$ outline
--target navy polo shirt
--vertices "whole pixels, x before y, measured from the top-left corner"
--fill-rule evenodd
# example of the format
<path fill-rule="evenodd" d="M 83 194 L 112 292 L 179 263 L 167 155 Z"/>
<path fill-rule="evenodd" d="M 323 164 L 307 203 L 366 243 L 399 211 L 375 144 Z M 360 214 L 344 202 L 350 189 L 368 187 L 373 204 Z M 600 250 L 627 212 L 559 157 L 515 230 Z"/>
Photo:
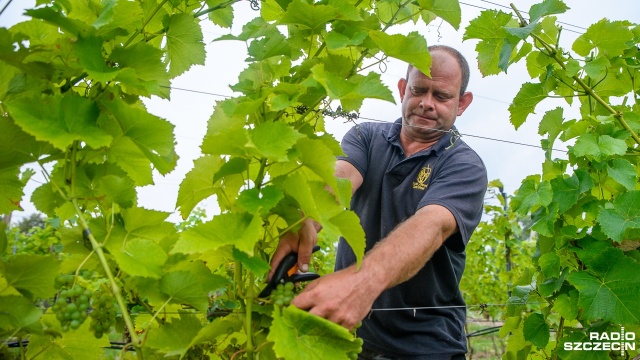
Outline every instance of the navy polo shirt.
<path fill-rule="evenodd" d="M 449 359 L 451 355 L 467 353 L 464 329 L 466 314 L 465 303 L 459 289 L 459 282 L 465 266 L 465 247 L 483 212 L 483 202 L 488 183 L 486 169 L 480 157 L 463 141 L 449 132 L 430 148 L 406 158 L 400 143 L 401 118 L 394 123 L 362 123 L 349 130 L 341 144 L 346 156 L 338 158 L 352 164 L 363 175 L 363 183 L 353 196 L 351 207 L 358 215 L 366 235 L 366 251 L 372 249 L 375 243 L 384 238 L 399 224 L 416 213 L 421 207 L 432 204 L 440 205 L 448 209 L 456 219 L 460 231 L 451 236 L 416 275 L 407 281 L 383 292 L 373 305 L 374 311 L 364 320 L 357 334 L 364 339 L 366 348 L 403 359 Z M 345 268 L 355 263 L 355 256 L 348 244 L 341 238 L 337 251 L 336 270 Z M 402 309 L 408 310 L 374 310 L 379 309 Z"/>

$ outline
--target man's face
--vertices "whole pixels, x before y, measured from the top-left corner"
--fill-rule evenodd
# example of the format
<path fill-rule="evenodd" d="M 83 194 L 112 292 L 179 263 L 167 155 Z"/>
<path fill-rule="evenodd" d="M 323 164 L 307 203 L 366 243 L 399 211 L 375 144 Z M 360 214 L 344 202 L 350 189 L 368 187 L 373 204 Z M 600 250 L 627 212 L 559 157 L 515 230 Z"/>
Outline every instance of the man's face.
<path fill-rule="evenodd" d="M 428 141 L 441 137 L 444 133 L 428 130 L 429 129 L 437 129 L 446 131 L 451 129 L 457 116 L 461 115 L 472 100 L 472 93 L 466 93 L 461 97 L 459 93 L 461 86 L 461 71 L 457 60 L 451 55 L 443 51 L 435 51 L 431 53 L 432 58 L 431 77 L 428 77 L 414 67 L 409 71 L 408 79 L 401 79 L 398 84 L 402 105 L 402 116 L 404 125 L 402 131 L 413 140 Z"/>

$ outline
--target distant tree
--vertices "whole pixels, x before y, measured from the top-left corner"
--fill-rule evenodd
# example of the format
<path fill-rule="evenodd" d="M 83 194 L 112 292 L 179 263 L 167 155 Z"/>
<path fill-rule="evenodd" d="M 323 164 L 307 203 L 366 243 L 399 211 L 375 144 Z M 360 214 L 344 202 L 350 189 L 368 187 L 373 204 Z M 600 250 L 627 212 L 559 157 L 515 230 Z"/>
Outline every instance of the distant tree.
<path fill-rule="evenodd" d="M 34 213 L 27 217 L 26 217 L 19 221 L 17 225 L 18 228 L 21 233 L 27 233 L 33 228 L 45 228 L 46 224 L 46 219 L 43 214 L 39 213 Z"/>

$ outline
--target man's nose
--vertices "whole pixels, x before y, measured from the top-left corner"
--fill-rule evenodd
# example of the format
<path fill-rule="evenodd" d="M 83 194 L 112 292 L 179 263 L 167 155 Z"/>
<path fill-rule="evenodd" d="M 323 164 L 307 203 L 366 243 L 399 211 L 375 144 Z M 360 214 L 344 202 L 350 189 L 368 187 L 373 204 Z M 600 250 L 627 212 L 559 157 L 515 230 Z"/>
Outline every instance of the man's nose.
<path fill-rule="evenodd" d="M 433 97 L 431 93 L 426 93 L 421 96 L 419 106 L 424 110 L 429 110 L 433 108 Z"/>

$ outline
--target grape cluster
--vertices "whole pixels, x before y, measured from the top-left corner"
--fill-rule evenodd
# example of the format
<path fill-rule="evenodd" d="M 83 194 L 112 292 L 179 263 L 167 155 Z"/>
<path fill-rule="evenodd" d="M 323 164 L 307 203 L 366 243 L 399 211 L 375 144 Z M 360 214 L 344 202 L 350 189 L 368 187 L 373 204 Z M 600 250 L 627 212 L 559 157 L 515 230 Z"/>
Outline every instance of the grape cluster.
<path fill-rule="evenodd" d="M 87 311 L 89 305 L 92 292 L 80 284 L 74 283 L 75 275 L 67 274 L 63 274 L 56 277 L 54 286 L 59 290 L 57 300 L 53 306 L 53 310 L 64 332 L 69 331 L 69 329 L 78 329 L 84 322 L 88 316 Z"/>
<path fill-rule="evenodd" d="M 363 343 L 364 343 L 362 338 L 357 337 L 357 329 L 363 324 L 360 322 L 350 331 L 354 336 L 353 342 L 359 347 L 356 351 L 348 352 L 347 355 L 351 360 L 356 360 L 358 359 L 358 355 L 362 352 Z"/>
<path fill-rule="evenodd" d="M 274 304 L 279 307 L 288 306 L 291 302 L 294 296 L 294 291 L 295 285 L 291 282 L 287 282 L 283 284 L 282 283 L 277 285 L 275 290 L 271 293 L 270 297 Z"/>
<path fill-rule="evenodd" d="M 353 341 L 358 345 L 358 349 L 356 351 L 348 352 L 347 355 L 351 360 L 357 360 L 358 358 L 359 353 L 362 353 L 363 339 L 361 338 L 356 337 Z"/>
<path fill-rule="evenodd" d="M 109 331 L 111 327 L 115 325 L 115 321 L 117 313 L 117 309 L 113 297 L 111 293 L 101 289 L 95 293 L 92 305 L 94 310 L 91 313 L 91 322 L 90 327 L 94 333 L 94 336 L 99 339 L 104 335 L 104 333 Z"/>

